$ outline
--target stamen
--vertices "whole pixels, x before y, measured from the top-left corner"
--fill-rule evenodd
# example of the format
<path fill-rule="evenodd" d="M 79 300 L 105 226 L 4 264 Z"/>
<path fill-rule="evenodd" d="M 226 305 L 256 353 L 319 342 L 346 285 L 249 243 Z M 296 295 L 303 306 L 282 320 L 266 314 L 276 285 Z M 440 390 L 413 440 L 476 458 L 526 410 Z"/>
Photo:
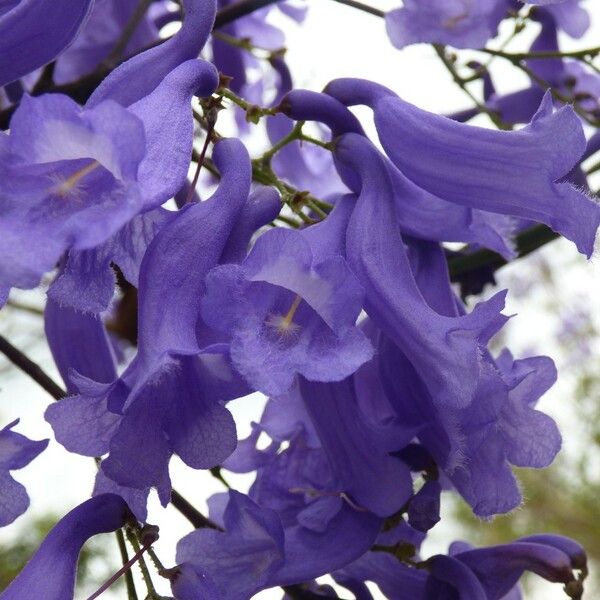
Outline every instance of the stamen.
<path fill-rule="evenodd" d="M 100 166 L 98 161 L 94 160 L 77 171 L 64 180 L 60 179 L 59 178 L 52 192 L 61 197 L 67 197 L 65 196 L 76 194 L 79 183 L 83 178 Z"/>
<path fill-rule="evenodd" d="M 296 295 L 292 304 L 286 315 L 271 315 L 268 319 L 266 323 L 276 329 L 281 335 L 290 335 L 296 333 L 300 327 L 300 326 L 292 321 L 298 308 L 302 300 L 301 296 Z"/>

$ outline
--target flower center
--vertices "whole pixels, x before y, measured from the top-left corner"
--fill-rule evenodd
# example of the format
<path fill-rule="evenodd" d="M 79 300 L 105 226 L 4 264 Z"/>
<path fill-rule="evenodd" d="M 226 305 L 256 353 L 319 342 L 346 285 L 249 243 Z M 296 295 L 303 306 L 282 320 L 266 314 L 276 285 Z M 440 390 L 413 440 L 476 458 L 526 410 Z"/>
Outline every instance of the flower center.
<path fill-rule="evenodd" d="M 77 171 L 65 179 L 59 176 L 56 179 L 56 184 L 52 190 L 54 194 L 64 198 L 70 195 L 75 195 L 78 193 L 81 180 L 101 165 L 97 160 L 94 160 Z"/>
<path fill-rule="evenodd" d="M 292 321 L 298 308 L 302 300 L 301 296 L 296 295 L 288 312 L 284 315 L 272 315 L 267 319 L 267 324 L 277 330 L 277 332 L 283 336 L 288 336 L 297 332 L 300 326 Z"/>

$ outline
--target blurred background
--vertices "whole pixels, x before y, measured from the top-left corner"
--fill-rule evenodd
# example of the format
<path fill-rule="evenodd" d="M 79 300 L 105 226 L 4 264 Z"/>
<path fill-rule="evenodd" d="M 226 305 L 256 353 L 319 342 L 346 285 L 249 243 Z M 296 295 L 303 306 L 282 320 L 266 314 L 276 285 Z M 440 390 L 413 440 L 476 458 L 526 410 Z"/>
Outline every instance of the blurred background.
<path fill-rule="evenodd" d="M 559 381 L 538 406 L 557 420 L 563 434 L 563 451 L 551 468 L 541 471 L 529 470 L 518 473 L 526 500 L 523 506 L 513 513 L 486 523 L 473 517 L 466 504 L 450 494 L 444 494 L 442 521 L 432 530 L 423 550 L 423 556 L 445 551 L 452 540 L 465 539 L 479 546 L 497 543 L 535 532 L 554 532 L 573 537 L 585 546 L 592 561 L 591 578 L 584 598 L 600 598 L 600 451 L 600 304 L 597 300 L 600 281 L 600 268 L 593 258 L 589 263 L 567 242 L 560 239 L 498 271 L 497 287 L 486 289 L 486 297 L 498 289 L 510 289 L 505 314 L 515 315 L 494 342 L 498 348 L 507 345 L 517 358 L 545 353 L 557 362 Z M 307 0 L 309 10 L 305 23 L 300 27 L 274 12 L 271 19 L 286 32 L 287 59 L 298 86 L 319 91 L 331 78 L 346 76 L 369 78 L 391 87 L 405 99 L 425 109 L 445 113 L 471 106 L 469 98 L 455 85 L 431 46 L 419 45 L 396 51 L 387 40 L 382 20 L 328 0 Z M 52 432 L 42 415 L 50 400 L 45 392 L 0 356 L 0 425 L 21 417 L 17 430 L 33 439 L 51 438 L 49 449 L 23 470 L 14 472 L 15 478 L 27 487 L 32 501 L 29 511 L 8 527 L 0 529 L 0 589 L 6 586 L 56 520 L 91 494 L 95 472 L 94 460 L 70 454 L 52 440 Z M 43 367 L 55 380 L 60 380 L 43 337 L 44 291 L 13 293 L 8 306 L 0 312 L 0 332 Z M 82 557 L 77 598 L 85 598 L 118 568 L 121 561 L 113 534 L 95 537 L 86 547 Z M 170 472 L 177 490 L 206 513 L 206 498 L 225 489 L 211 473 L 192 471 L 174 457 Z M 152 496 L 149 521 L 161 526 L 161 538 L 154 548 L 165 565 L 173 566 L 175 542 L 192 528 L 171 505 L 164 510 Z M 248 435 L 251 420 L 259 418 L 265 400 L 256 394 L 231 403 L 240 438 Z M 593 26 L 582 40 L 560 39 L 563 50 L 593 47 L 600 41 L 600 4 L 593 0 L 583 3 L 592 16 Z M 518 89 L 528 84 L 525 76 L 509 64 L 497 64 L 495 83 L 502 93 Z M 525 598 L 551 600 L 565 597 L 560 587 L 527 578 Z M 507 48 L 511 51 L 525 51 L 538 30 L 534 23 Z M 250 484 L 250 477 L 224 474 L 233 487 L 243 490 Z M 399 6 L 398 0 L 370 0 L 371 5 L 385 10 Z M 117 583 L 103 598 L 127 598 L 124 589 Z M 504 23 L 505 28 L 489 47 L 496 47 L 511 34 L 511 23 Z M 281 598 L 279 589 L 261 593 L 256 598 Z M 158 591 L 168 595 L 168 587 L 156 580 Z M 490 126 L 485 116 L 474 120 L 480 126 Z M 600 179 L 590 178 L 592 190 L 600 188 Z M 468 50 L 459 56 L 468 61 Z"/>

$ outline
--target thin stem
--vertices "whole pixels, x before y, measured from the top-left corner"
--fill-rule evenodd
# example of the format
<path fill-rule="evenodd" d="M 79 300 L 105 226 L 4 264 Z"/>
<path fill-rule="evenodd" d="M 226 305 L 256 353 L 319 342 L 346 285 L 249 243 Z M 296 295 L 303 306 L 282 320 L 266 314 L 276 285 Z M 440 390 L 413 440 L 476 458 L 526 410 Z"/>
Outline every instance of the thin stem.
<path fill-rule="evenodd" d="M 222 474 L 222 470 L 220 466 L 212 467 L 209 471 L 213 477 L 220 481 L 227 489 L 231 489 L 231 488 L 230 484 L 226 481 Z"/>
<path fill-rule="evenodd" d="M 588 176 L 598 171 L 600 171 L 600 162 L 597 163 L 589 168 L 586 172 L 586 173 Z"/>
<path fill-rule="evenodd" d="M 152 581 L 152 579 L 143 556 L 144 552 L 149 548 L 145 545 L 141 546 L 134 531 L 130 529 L 126 530 L 128 540 L 136 552 L 134 556 L 138 562 L 142 575 L 148 591 L 148 597 L 154 600 L 160 600 L 160 597 L 157 592 Z M 93 600 L 91 598 L 87 600 Z"/>
<path fill-rule="evenodd" d="M 285 48 L 273 50 L 256 45 L 248 38 L 243 38 L 241 39 L 220 31 L 214 30 L 212 36 L 216 39 L 234 47 L 239 48 L 259 58 L 268 60 L 275 56 L 281 55 L 285 53 Z"/>
<path fill-rule="evenodd" d="M 147 552 L 149 557 L 153 563 L 159 575 L 162 575 L 166 570 L 163 564 L 160 560 L 155 552 L 152 547 L 148 547 Z"/>
<path fill-rule="evenodd" d="M 534 71 L 521 61 L 514 62 L 511 60 L 514 65 L 525 73 L 542 88 L 549 91 L 556 100 L 572 106 L 572 107 L 579 116 L 589 124 L 595 127 L 600 126 L 600 119 L 595 119 L 589 116 L 584 110 L 580 108 L 574 100 L 564 95 L 557 90 L 549 83 L 545 80 L 537 75 Z"/>
<path fill-rule="evenodd" d="M 4 354 L 12 363 L 28 375 L 56 400 L 59 400 L 67 396 L 67 393 L 44 372 L 41 367 L 28 358 L 27 356 L 11 344 L 5 337 L 0 335 L 0 353 Z"/>
<path fill-rule="evenodd" d="M 267 108 L 258 106 L 250 103 L 237 95 L 229 89 L 221 86 L 216 92 L 216 94 L 223 96 L 235 104 L 246 112 L 246 119 L 251 122 L 257 123 L 260 118 L 264 116 L 278 114 L 278 108 Z"/>
<path fill-rule="evenodd" d="M 475 95 L 468 89 L 466 80 L 460 76 L 454 64 L 448 57 L 444 46 L 434 44 L 433 46 L 436 53 L 451 76 L 453 80 L 473 102 L 480 111 L 488 115 L 489 117 L 499 129 L 507 129 L 507 125 L 499 118 L 498 114 L 477 99 Z"/>
<path fill-rule="evenodd" d="M 207 125 L 206 130 L 206 137 L 202 148 L 200 154 L 197 159 L 197 167 L 186 198 L 186 204 L 190 203 L 193 199 L 199 178 L 200 173 L 205 159 L 207 150 L 212 138 L 216 122 L 216 112 L 211 116 L 206 118 Z M 209 110 L 209 114 L 213 110 Z"/>
<path fill-rule="evenodd" d="M 269 164 L 274 155 L 278 153 L 280 150 L 294 141 L 300 139 L 301 134 L 301 130 L 304 124 L 304 121 L 298 121 L 291 130 L 290 133 L 283 137 L 277 142 L 267 151 L 260 156 L 257 160 L 258 163 Z"/>
<path fill-rule="evenodd" d="M 128 553 L 122 528 L 115 531 L 123 566 L 127 565 L 129 561 Z M 125 573 L 125 578 L 128 600 L 138 600 L 138 598 L 132 573 L 130 568 Z"/>
<path fill-rule="evenodd" d="M 483 268 L 490 268 L 493 272 L 508 263 L 501 255 L 489 250 L 483 249 L 478 251 L 462 255 L 454 256 L 448 260 L 449 270 L 452 281 L 459 281 L 463 279 L 471 272 Z M 531 253 L 537 249 L 558 238 L 560 236 L 544 225 L 537 225 L 520 233 L 516 238 L 516 244 L 519 259 Z"/>
<path fill-rule="evenodd" d="M 384 18 L 386 13 L 385 11 L 376 8 L 355 0 L 332 0 L 339 3 L 359 10 L 366 13 L 377 17 Z"/>
<path fill-rule="evenodd" d="M 33 306 L 22 304 L 9 299 L 6 303 L 6 306 L 10 306 L 8 307 L 25 312 L 38 316 L 42 316 L 43 318 L 44 313 L 43 309 Z"/>
<path fill-rule="evenodd" d="M 316 145 L 326 150 L 331 151 L 333 150 L 333 145 L 329 142 L 325 142 L 321 140 L 300 132 L 299 140 L 305 142 L 312 143 L 310 144 Z"/>
<path fill-rule="evenodd" d="M 202 514 L 190 503 L 173 488 L 171 495 L 171 503 L 182 515 L 186 517 L 191 524 L 197 529 L 202 528 L 210 528 L 219 531 L 223 531 L 220 527 Z"/>
<path fill-rule="evenodd" d="M 502 50 L 496 50 L 488 48 L 482 48 L 478 51 L 491 55 L 501 57 L 514 62 L 523 60 L 532 59 L 572 58 L 576 58 L 583 59 L 592 58 L 600 54 L 600 46 L 576 51 L 557 51 L 539 52 L 517 53 L 509 53 Z"/>
<path fill-rule="evenodd" d="M 121 59 L 126 48 L 140 23 L 147 12 L 153 0 L 139 0 L 137 5 L 130 18 L 126 24 L 118 40 L 104 62 L 108 67 L 112 67 Z"/>
<path fill-rule="evenodd" d="M 131 567 L 137 562 L 140 561 L 140 566 L 142 565 L 143 559 L 142 555 L 147 550 L 146 546 L 140 546 L 133 543 L 130 535 L 128 531 L 127 537 L 136 551 L 132 558 L 129 560 L 97 590 L 90 596 L 89 596 L 87 600 L 94 600 L 99 597 L 102 593 L 108 589 L 125 573 L 130 572 Z M 158 597 L 154 590 L 154 598 Z"/>

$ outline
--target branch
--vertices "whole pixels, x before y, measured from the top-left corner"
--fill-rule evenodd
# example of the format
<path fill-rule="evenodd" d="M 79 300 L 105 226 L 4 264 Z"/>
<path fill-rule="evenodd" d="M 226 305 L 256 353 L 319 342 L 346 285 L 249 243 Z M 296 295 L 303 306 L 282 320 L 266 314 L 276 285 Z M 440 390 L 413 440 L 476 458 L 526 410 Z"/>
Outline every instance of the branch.
<path fill-rule="evenodd" d="M 28 358 L 27 356 L 15 347 L 4 337 L 0 335 L 0 353 L 4 354 L 12 363 L 28 375 L 56 400 L 59 400 L 67 396 L 67 393 L 44 372 L 41 367 Z"/>
<path fill-rule="evenodd" d="M 581 58 L 579 59 L 593 58 L 599 54 L 600 54 L 600 46 L 592 48 L 574 51 L 556 51 L 540 52 L 518 53 L 508 53 L 501 50 L 495 50 L 487 48 L 483 48 L 478 50 L 487 54 L 504 58 L 511 61 L 518 61 L 532 59 L 572 58 Z"/>
<path fill-rule="evenodd" d="M 180 513 L 188 519 L 188 520 L 196 529 L 207 528 L 213 529 L 219 531 L 223 531 L 221 527 L 220 527 L 202 514 L 190 503 L 174 489 L 172 489 L 171 498 L 170 502 Z"/>
<path fill-rule="evenodd" d="M 355 0 L 332 0 L 339 3 L 359 10 L 368 14 L 382 18 L 385 18 L 386 11 L 384 11 Z"/>
<path fill-rule="evenodd" d="M 280 1 L 282 0 L 241 0 L 236 3 L 227 6 L 218 11 L 214 25 L 214 29 L 218 29 L 238 19 L 248 15 L 255 11 Z"/>
<path fill-rule="evenodd" d="M 449 269 L 451 280 L 455 282 L 459 282 L 465 278 L 465 276 L 474 271 L 483 268 L 487 268 L 494 272 L 507 263 L 507 260 L 495 252 L 485 249 L 467 254 L 454 256 L 448 260 Z M 522 232 L 516 236 L 516 247 L 518 255 L 517 258 L 521 258 L 529 254 L 548 243 L 556 239 L 560 236 L 545 225 L 537 225 Z"/>

